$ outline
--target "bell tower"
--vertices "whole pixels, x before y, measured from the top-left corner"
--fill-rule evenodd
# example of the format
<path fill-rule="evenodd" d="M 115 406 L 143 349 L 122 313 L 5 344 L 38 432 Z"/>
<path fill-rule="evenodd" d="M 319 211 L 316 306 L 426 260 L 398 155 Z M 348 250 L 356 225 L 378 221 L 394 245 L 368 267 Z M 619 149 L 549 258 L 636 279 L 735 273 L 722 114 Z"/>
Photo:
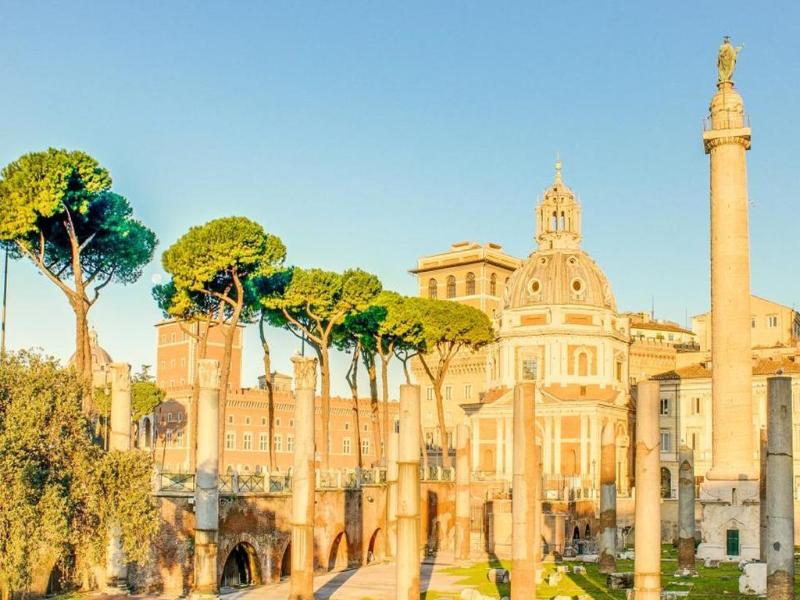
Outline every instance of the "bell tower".
<path fill-rule="evenodd" d="M 544 197 L 536 209 L 536 240 L 540 249 L 560 249 L 579 248 L 581 239 L 581 210 L 580 205 L 571 189 L 563 183 L 561 174 L 562 164 L 559 158 L 555 165 L 556 172 L 553 184 L 545 192 Z"/>

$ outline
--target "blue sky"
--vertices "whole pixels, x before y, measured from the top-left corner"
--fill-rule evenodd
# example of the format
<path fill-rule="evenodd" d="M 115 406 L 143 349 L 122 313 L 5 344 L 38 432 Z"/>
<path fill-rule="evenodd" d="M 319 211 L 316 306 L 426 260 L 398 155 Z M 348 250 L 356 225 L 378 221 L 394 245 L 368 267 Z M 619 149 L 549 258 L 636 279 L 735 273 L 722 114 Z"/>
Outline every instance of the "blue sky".
<path fill-rule="evenodd" d="M 708 168 L 701 142 L 701 122 L 714 91 L 716 51 L 724 33 L 744 45 L 735 79 L 753 123 L 753 148 L 749 155 L 753 292 L 792 306 L 800 303 L 796 206 L 800 187 L 799 6 L 795 3 L 410 2 L 240 3 L 180 2 L 0 2 L 0 165 L 48 145 L 87 150 L 111 170 L 116 190 L 130 199 L 138 216 L 160 236 L 158 255 L 138 284 L 106 289 L 91 318 L 112 357 L 134 364 L 154 363 L 156 309 L 149 295 L 152 278 L 161 274 L 160 254 L 191 225 L 229 214 L 250 216 L 286 242 L 290 264 L 341 270 L 355 265 L 380 275 L 386 287 L 413 294 L 416 285 L 408 272 L 418 256 L 439 251 L 460 240 L 495 241 L 520 257 L 533 250 L 533 205 L 552 178 L 555 153 L 562 154 L 565 180 L 583 201 L 584 246 L 606 271 L 622 310 L 648 310 L 654 296 L 657 317 L 678 320 L 708 309 Z M 65 359 L 73 349 L 73 321 L 64 297 L 26 262 L 12 263 L 9 305 L 9 342 L 12 348 L 36 346 Z M 244 384 L 253 384 L 261 366 L 255 329 L 247 333 Z M 277 367 L 288 372 L 295 339 L 275 331 Z M 334 391 L 345 393 L 343 371 L 334 373 Z"/>

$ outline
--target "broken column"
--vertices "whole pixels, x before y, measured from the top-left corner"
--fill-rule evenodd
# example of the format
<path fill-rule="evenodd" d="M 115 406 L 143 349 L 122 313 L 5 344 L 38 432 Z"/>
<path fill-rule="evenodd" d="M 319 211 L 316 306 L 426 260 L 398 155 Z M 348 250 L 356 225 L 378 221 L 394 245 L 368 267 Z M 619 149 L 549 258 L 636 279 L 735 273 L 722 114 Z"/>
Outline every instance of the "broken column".
<path fill-rule="evenodd" d="M 513 404 L 513 463 L 512 496 L 512 571 L 511 600 L 535 597 L 535 545 L 540 542 L 536 538 L 536 514 L 535 505 L 538 500 L 539 474 L 535 438 L 535 387 L 533 383 L 523 383 L 515 385 Z"/>
<path fill-rule="evenodd" d="M 392 559 L 396 556 L 397 546 L 397 489 L 398 469 L 397 460 L 399 437 L 393 426 L 392 426 L 388 435 L 387 442 L 387 470 L 386 474 L 387 488 L 386 517 L 386 530 L 387 534 L 385 537 L 386 544 L 385 555 L 386 560 Z"/>
<path fill-rule="evenodd" d="M 456 429 L 456 488 L 455 511 L 455 560 L 468 560 L 470 555 L 470 512 L 471 508 L 470 495 L 470 479 L 471 469 L 470 460 L 471 452 L 469 427 L 465 424 L 459 424 Z"/>
<path fill-rule="evenodd" d="M 602 429 L 601 442 L 600 489 L 600 521 L 599 544 L 599 572 L 604 573 L 613 573 L 616 569 L 616 537 L 617 533 L 616 518 L 616 449 L 614 425 L 609 420 Z"/>
<path fill-rule="evenodd" d="M 131 446 L 131 394 L 130 365 L 126 363 L 114 363 L 110 365 L 111 393 L 111 406 L 109 442 L 108 446 L 110 451 L 128 451 Z M 121 532 L 118 524 L 112 523 L 109 528 L 109 537 L 107 549 L 106 574 L 106 593 L 113 593 L 127 590 L 127 561 L 122 547 Z"/>
<path fill-rule="evenodd" d="M 195 529 L 194 568 L 194 597 L 218 597 L 217 554 L 219 497 L 218 486 L 219 462 L 219 404 L 220 376 L 219 361 L 211 359 L 199 359 L 198 364 L 199 393 L 198 397 L 195 502 L 196 525 Z"/>
<path fill-rule="evenodd" d="M 678 574 L 685 576 L 695 574 L 695 499 L 694 450 L 686 446 L 681 446 L 679 453 L 678 525 L 679 530 L 678 539 Z"/>
<path fill-rule="evenodd" d="M 766 498 L 767 532 L 766 556 L 767 568 L 767 599 L 772 600 L 794 599 L 794 548 L 793 477 L 792 402 L 791 377 L 775 376 L 767 379 L 767 409 L 768 415 L 767 444 L 767 491 Z"/>
<path fill-rule="evenodd" d="M 418 600 L 420 596 L 420 559 L 419 536 L 420 486 L 419 473 L 420 451 L 420 389 L 418 385 L 405 384 L 400 386 L 400 425 L 398 457 L 397 549 L 396 580 L 397 600 Z"/>
<path fill-rule="evenodd" d="M 291 359 L 294 365 L 295 395 L 294 421 L 295 425 L 294 455 L 292 477 L 291 564 L 290 600 L 313 600 L 314 550 L 315 455 L 315 401 L 317 360 L 315 358 L 295 355 Z"/>
<path fill-rule="evenodd" d="M 660 600 L 661 581 L 660 576 L 660 466 L 659 385 L 658 381 L 645 381 L 638 384 L 636 415 L 635 509 L 634 568 L 634 600 Z"/>

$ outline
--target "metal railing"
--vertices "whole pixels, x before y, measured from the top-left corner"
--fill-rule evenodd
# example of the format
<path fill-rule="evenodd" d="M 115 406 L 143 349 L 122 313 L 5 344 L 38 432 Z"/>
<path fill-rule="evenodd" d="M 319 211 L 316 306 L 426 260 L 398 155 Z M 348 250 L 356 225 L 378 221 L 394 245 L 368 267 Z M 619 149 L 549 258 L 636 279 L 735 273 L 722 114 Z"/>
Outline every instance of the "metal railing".
<path fill-rule="evenodd" d="M 704 131 L 712 131 L 726 129 L 750 128 L 750 119 L 748 114 L 743 112 L 731 110 L 719 111 L 714 114 L 703 119 L 703 127 Z"/>

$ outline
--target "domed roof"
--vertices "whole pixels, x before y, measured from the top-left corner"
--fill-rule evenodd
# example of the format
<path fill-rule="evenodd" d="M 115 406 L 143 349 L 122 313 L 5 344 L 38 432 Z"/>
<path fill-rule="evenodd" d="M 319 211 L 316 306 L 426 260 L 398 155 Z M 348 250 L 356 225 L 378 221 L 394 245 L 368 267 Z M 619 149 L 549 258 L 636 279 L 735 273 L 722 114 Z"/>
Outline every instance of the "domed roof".
<path fill-rule="evenodd" d="M 89 333 L 90 340 L 91 362 L 93 371 L 102 371 L 106 370 L 107 366 L 111 364 L 113 360 L 106 350 L 99 345 L 96 332 L 93 328 Z M 69 367 L 75 364 L 75 353 L 69 359 L 67 363 Z"/>
<path fill-rule="evenodd" d="M 608 280 L 600 268 L 590 256 L 578 247 L 565 249 L 541 249 L 533 253 L 524 264 L 513 273 L 505 291 L 505 307 L 510 309 L 546 305 L 583 305 L 609 309 L 616 312 L 616 302 Z"/>

